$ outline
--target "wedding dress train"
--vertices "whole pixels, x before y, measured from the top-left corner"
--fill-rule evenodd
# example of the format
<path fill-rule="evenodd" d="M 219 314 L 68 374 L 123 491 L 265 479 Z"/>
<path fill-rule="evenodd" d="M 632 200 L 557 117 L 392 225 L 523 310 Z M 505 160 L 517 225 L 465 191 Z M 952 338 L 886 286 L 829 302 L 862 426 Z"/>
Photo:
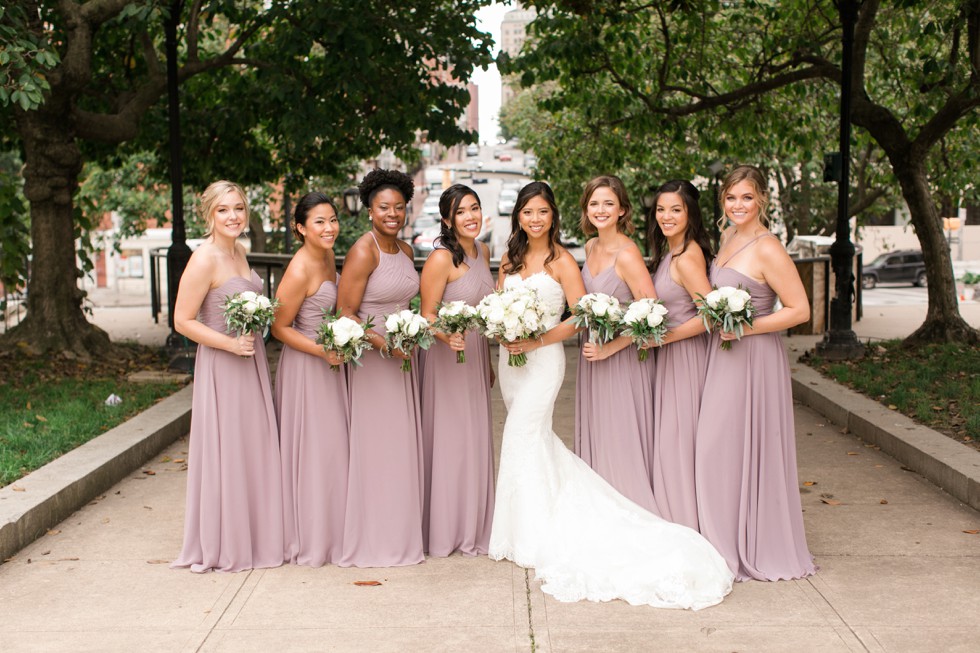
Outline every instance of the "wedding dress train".
<path fill-rule="evenodd" d="M 733 575 L 723 558 L 704 538 L 691 528 L 666 522 L 622 496 L 562 443 L 552 429 L 552 411 L 564 376 L 565 356 L 562 344 L 553 344 L 529 353 L 524 367 L 508 367 L 506 350 L 502 349 L 499 370 L 502 394 L 508 411 L 504 429 L 489 550 L 491 559 L 509 559 L 523 567 L 534 568 L 543 591 L 562 601 L 622 599 L 634 605 L 698 609 L 718 604 L 732 588 Z M 560 284 L 543 272 L 522 279 L 517 274 L 506 277 L 505 286 L 523 284 L 535 290 L 550 314 L 548 328 L 559 322 L 565 298 Z"/>

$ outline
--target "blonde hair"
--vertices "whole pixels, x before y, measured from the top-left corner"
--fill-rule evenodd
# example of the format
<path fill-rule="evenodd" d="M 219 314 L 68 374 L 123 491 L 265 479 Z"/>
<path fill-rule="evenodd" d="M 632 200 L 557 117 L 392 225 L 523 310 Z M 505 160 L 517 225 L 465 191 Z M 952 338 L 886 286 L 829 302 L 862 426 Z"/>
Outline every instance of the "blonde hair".
<path fill-rule="evenodd" d="M 233 182 L 225 180 L 220 180 L 212 183 L 202 192 L 200 210 L 205 223 L 205 236 L 210 236 L 213 230 L 214 224 L 213 212 L 218 201 L 226 194 L 231 191 L 237 192 L 241 198 L 245 206 L 245 218 L 247 227 L 250 214 L 250 210 L 247 198 L 243 189 L 237 184 Z"/>
<path fill-rule="evenodd" d="M 588 218 L 588 204 L 597 189 L 605 187 L 611 189 L 625 213 L 617 218 L 617 231 L 631 236 L 635 232 L 635 227 L 632 221 L 632 208 L 625 185 L 619 177 L 611 175 L 601 175 L 592 179 L 586 184 L 583 195 L 580 201 L 581 214 L 580 223 L 580 228 L 586 236 L 594 236 L 598 231 Z"/>
<path fill-rule="evenodd" d="M 770 221 L 766 212 L 769 205 L 769 195 L 766 178 L 758 168 L 750 165 L 740 165 L 731 170 L 724 178 L 718 192 L 719 205 L 724 206 L 724 198 L 727 192 L 735 185 L 743 181 L 748 181 L 753 187 L 756 192 L 760 221 L 768 230 Z M 729 217 L 723 212 L 718 222 L 719 229 L 724 231 Z"/>

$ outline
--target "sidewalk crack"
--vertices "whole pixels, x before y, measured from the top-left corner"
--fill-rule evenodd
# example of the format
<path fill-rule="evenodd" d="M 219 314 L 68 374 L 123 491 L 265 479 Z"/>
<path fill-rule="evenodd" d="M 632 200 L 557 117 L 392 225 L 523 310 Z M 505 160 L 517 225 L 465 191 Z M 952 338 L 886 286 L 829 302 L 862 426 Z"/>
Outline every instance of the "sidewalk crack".
<path fill-rule="evenodd" d="M 532 614 L 532 608 L 531 585 L 529 574 L 529 570 L 525 568 L 524 573 L 526 593 L 526 599 L 528 623 L 528 632 L 530 643 L 530 647 L 531 653 L 536 653 L 536 646 Z"/>

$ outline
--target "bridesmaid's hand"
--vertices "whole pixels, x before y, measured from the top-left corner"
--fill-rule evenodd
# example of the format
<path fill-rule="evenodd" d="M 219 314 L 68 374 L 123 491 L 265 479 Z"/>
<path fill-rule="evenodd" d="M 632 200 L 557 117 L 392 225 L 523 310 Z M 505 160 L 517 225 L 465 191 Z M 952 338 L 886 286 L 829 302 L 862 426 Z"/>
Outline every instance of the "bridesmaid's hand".
<path fill-rule="evenodd" d="M 452 334 L 447 334 L 446 344 L 454 351 L 458 352 L 460 351 L 464 351 L 466 346 L 465 337 L 465 333 L 456 333 Z"/>
<path fill-rule="evenodd" d="M 720 336 L 722 341 L 733 341 L 738 339 L 735 333 L 727 331 L 720 331 Z M 748 334 L 743 332 L 743 337 Z"/>
<path fill-rule="evenodd" d="M 236 337 L 229 336 L 230 343 L 227 350 L 232 353 L 244 357 L 250 357 L 255 355 L 255 335 L 250 333 Z"/>
<path fill-rule="evenodd" d="M 597 362 L 606 359 L 616 351 L 609 347 L 603 347 L 602 344 L 587 342 L 583 346 L 583 355 L 584 359 L 590 362 Z"/>
<path fill-rule="evenodd" d="M 390 354 L 393 359 L 397 358 L 402 361 L 411 359 L 411 352 L 407 353 L 398 348 L 394 348 L 390 350 Z"/>
<path fill-rule="evenodd" d="M 322 352 L 321 356 L 332 366 L 339 366 L 344 364 L 343 359 L 333 350 L 321 350 Z"/>

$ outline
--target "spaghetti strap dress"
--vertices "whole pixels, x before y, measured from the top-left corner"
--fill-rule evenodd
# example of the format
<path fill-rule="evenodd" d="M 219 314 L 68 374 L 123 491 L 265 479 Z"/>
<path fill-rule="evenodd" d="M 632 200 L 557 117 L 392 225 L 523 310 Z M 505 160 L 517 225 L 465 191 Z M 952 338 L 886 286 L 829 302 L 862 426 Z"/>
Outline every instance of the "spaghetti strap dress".
<path fill-rule="evenodd" d="M 422 388 L 421 411 L 425 466 L 425 495 L 424 532 L 427 538 L 427 550 L 430 556 L 447 556 L 456 551 L 470 556 L 487 554 L 493 515 L 494 487 L 493 435 L 490 410 L 489 353 L 487 338 L 475 330 L 466 333 L 465 363 L 457 363 L 456 352 L 438 338 L 425 354 Z M 463 301 L 474 308 L 482 298 L 494 291 L 494 279 L 483 257 L 482 247 L 477 246 L 477 257 L 466 256 L 464 260 L 469 269 L 459 278 L 446 284 L 442 302 Z"/>
<path fill-rule="evenodd" d="M 350 459 L 343 550 L 339 566 L 382 567 L 417 564 L 424 561 L 422 531 L 423 483 L 422 446 L 419 406 L 418 363 L 415 354 L 411 371 L 403 372 L 398 358 L 385 360 L 378 351 L 367 351 L 361 358 L 362 366 L 348 365 Z M 379 248 L 379 264 L 368 278 L 358 313 L 360 320 L 371 318 L 376 332 L 385 335 L 384 317 L 396 311 L 407 309 L 419 290 L 419 277 L 412 260 L 401 251 L 393 254 L 386 253 Z"/>
<path fill-rule="evenodd" d="M 702 334 L 667 344 L 657 348 L 656 378 L 654 395 L 654 418 L 656 438 L 654 443 L 653 466 L 653 486 L 657 504 L 664 519 L 698 530 L 697 504 L 695 490 L 695 438 L 707 363 L 708 333 Z M 668 323 L 670 328 L 674 328 L 696 316 L 696 308 L 688 291 L 670 277 L 670 267 L 673 253 L 669 253 L 652 276 L 656 292 L 668 310 Z"/>
<path fill-rule="evenodd" d="M 284 345 L 277 369 L 275 403 L 279 418 L 283 492 L 285 561 L 315 567 L 337 562 L 341 558 L 347 496 L 348 453 L 348 399 L 346 375 L 342 367 L 334 372 L 325 360 Z M 292 324 L 299 333 L 313 340 L 326 311 L 332 312 L 336 304 L 337 288 L 335 281 L 325 280 L 314 295 L 305 298 Z"/>
<path fill-rule="evenodd" d="M 576 382 L 575 453 L 621 494 L 648 511 L 659 515 L 652 484 L 654 433 L 653 393 L 655 357 L 651 356 L 645 361 L 639 361 L 636 345 L 632 344 L 602 361 L 588 362 L 580 351 Z M 583 282 L 587 293 L 603 293 L 616 297 L 625 308 L 633 299 L 629 286 L 615 273 L 615 262 L 593 277 L 587 262 L 583 266 Z"/>
<path fill-rule="evenodd" d="M 283 524 L 278 432 L 267 357 L 263 339 L 256 334 L 254 356 L 244 357 L 200 344 L 196 352 L 189 448 L 183 550 L 171 566 L 198 572 L 213 570 L 232 572 L 256 568 L 278 567 L 283 563 Z M 262 292 L 262 281 L 253 270 L 249 279 L 235 276 L 208 292 L 202 304 L 198 318 L 201 323 L 221 333 L 227 333 L 222 306 L 228 297 L 244 291 Z"/>
<path fill-rule="evenodd" d="M 700 531 L 726 559 L 737 580 L 773 580 L 802 578 L 816 572 L 806 541 L 798 483 L 793 404 L 788 360 L 779 333 L 752 335 L 733 342 L 731 350 L 722 350 L 718 332 L 710 335 L 706 376 L 696 437 L 695 476 Z M 758 318 L 771 313 L 777 296 L 767 284 L 759 282 L 726 265 L 744 250 L 744 246 L 721 264 L 713 263 L 710 276 L 713 286 L 740 286 L 749 292 Z"/>

